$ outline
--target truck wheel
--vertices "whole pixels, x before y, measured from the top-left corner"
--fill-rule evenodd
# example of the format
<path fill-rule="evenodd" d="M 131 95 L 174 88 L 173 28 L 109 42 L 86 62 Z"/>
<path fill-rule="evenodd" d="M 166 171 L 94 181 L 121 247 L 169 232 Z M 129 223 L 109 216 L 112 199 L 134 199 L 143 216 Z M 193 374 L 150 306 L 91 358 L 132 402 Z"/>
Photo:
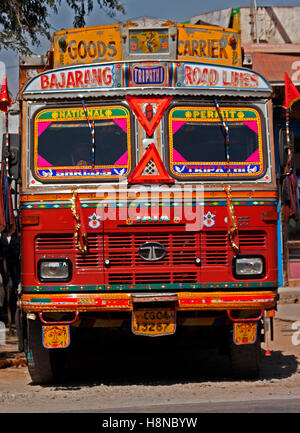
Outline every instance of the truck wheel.
<path fill-rule="evenodd" d="M 24 319 L 22 314 L 22 310 L 18 307 L 17 307 L 15 315 L 15 321 L 17 334 L 18 340 L 18 348 L 19 352 L 24 352 L 24 341 L 25 337 L 24 332 Z M 25 330 L 25 335 L 26 333 L 26 328 Z"/>
<path fill-rule="evenodd" d="M 257 338 L 255 343 L 251 344 L 246 344 L 236 345 L 233 341 L 231 333 L 231 340 L 229 343 L 229 353 L 230 357 L 232 374 L 235 378 L 239 378 L 252 379 L 257 378 L 260 372 L 261 354 L 261 348 L 259 336 Z"/>
<path fill-rule="evenodd" d="M 47 349 L 43 347 L 42 340 L 42 323 L 37 319 L 35 320 L 27 320 L 27 363 L 29 372 L 33 383 L 36 384 L 50 383 L 60 378 L 61 371 L 62 373 L 64 353 L 61 352 L 67 349 Z"/>

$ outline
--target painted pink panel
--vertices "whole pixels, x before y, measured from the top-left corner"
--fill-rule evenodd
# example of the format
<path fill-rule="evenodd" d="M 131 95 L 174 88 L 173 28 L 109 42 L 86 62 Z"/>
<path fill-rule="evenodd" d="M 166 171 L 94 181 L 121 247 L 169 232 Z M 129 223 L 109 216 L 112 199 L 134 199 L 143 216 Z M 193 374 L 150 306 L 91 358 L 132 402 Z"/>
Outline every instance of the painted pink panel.
<path fill-rule="evenodd" d="M 244 121 L 243 123 L 251 129 L 257 134 L 258 134 L 258 130 L 257 123 L 256 121 Z"/>
<path fill-rule="evenodd" d="M 259 162 L 259 150 L 257 149 L 256 151 L 247 158 L 246 162 Z"/>
<path fill-rule="evenodd" d="M 38 156 L 38 167 L 49 167 L 53 165 L 50 163 L 45 159 L 39 155 Z"/>
<path fill-rule="evenodd" d="M 113 119 L 116 124 L 126 133 L 127 133 L 127 119 Z"/>
<path fill-rule="evenodd" d="M 300 261 L 295 261 L 290 260 L 289 263 L 289 278 L 294 279 L 300 279 Z"/>
<path fill-rule="evenodd" d="M 184 121 L 172 121 L 173 136 L 186 122 Z"/>
<path fill-rule="evenodd" d="M 186 160 L 179 152 L 174 149 L 173 150 L 173 161 L 176 162 L 186 162 Z"/>
<path fill-rule="evenodd" d="M 39 122 L 38 125 L 38 136 L 40 136 L 48 127 L 52 122 Z"/>
<path fill-rule="evenodd" d="M 113 164 L 116 165 L 127 165 L 128 163 L 128 151 L 127 151 Z"/>

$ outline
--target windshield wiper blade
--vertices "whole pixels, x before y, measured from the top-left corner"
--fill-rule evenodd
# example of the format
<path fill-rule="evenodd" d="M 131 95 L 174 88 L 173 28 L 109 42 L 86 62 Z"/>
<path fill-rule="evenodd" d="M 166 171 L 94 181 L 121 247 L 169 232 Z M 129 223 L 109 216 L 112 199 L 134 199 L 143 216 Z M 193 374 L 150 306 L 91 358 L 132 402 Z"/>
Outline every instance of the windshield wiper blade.
<path fill-rule="evenodd" d="M 90 121 L 87 110 L 85 104 L 84 100 L 82 100 L 82 104 L 87 121 L 90 129 L 92 140 L 92 171 L 94 171 L 95 165 L 95 121 Z"/>
<path fill-rule="evenodd" d="M 230 158 L 229 136 L 229 129 L 227 120 L 225 119 L 224 118 L 221 112 L 221 110 L 218 102 L 216 98 L 214 101 L 217 112 L 221 122 L 224 129 L 225 135 L 225 153 L 227 164 L 229 164 Z"/>

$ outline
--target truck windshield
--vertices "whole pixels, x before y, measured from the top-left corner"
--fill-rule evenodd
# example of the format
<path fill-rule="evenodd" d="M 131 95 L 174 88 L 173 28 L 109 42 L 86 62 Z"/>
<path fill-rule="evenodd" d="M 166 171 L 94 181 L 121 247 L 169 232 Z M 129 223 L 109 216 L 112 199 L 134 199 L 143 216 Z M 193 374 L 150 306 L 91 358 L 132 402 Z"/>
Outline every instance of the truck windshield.
<path fill-rule="evenodd" d="M 92 140 L 90 131 L 82 108 L 48 110 L 43 110 L 35 116 L 35 138 L 34 159 L 35 173 L 38 178 L 42 179 L 70 177 L 91 176 L 106 177 L 124 176 L 130 169 L 130 137 L 129 114 L 125 107 L 111 107 L 92 107 L 88 109 L 89 115 L 95 123 L 95 139 L 96 143 L 95 162 L 95 170 L 91 173 L 92 159 Z"/>
<path fill-rule="evenodd" d="M 222 115 L 228 123 L 230 132 L 229 153 L 229 164 L 226 160 L 224 129 L 216 109 L 212 107 L 176 107 L 171 110 L 169 116 L 169 136 L 170 170 L 176 176 L 183 177 L 198 176 L 196 177 L 210 176 L 221 177 L 225 175 L 255 177 L 261 175 L 264 169 L 261 121 L 259 112 L 252 108 L 229 107 L 221 108 Z"/>

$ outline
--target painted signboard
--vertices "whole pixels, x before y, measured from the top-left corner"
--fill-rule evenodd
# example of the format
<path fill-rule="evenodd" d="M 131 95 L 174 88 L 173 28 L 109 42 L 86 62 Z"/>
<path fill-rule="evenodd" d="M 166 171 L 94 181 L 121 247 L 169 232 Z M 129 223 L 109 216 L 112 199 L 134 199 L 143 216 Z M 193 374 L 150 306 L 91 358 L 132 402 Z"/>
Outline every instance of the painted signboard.
<path fill-rule="evenodd" d="M 54 33 L 52 41 L 53 47 L 54 68 L 58 68 L 71 65 L 126 60 L 142 59 L 146 56 L 161 59 L 171 60 L 175 58 L 186 61 L 196 61 L 231 66 L 242 66 L 240 33 L 232 29 L 213 26 L 204 26 L 184 24 L 162 23 L 152 23 L 152 21 L 146 21 L 147 27 L 146 29 L 140 20 L 120 26 L 116 25 L 98 26 L 79 29 L 64 30 Z"/>
<path fill-rule="evenodd" d="M 58 70 L 49 71 L 39 75 L 30 82 L 25 90 L 33 92 L 46 91 L 56 92 L 54 91 L 87 89 L 98 88 L 110 88 L 114 87 L 115 81 L 115 70 L 114 72 L 115 65 L 95 65 L 95 67 L 87 66 L 83 66 L 71 68 L 65 68 Z"/>
<path fill-rule="evenodd" d="M 178 34 L 178 45 L 177 58 L 178 60 L 206 62 L 216 64 L 238 66 L 242 66 L 241 51 L 241 47 L 240 34 L 232 29 L 227 29 L 211 26 L 201 26 L 182 24 L 177 24 Z"/>
<path fill-rule="evenodd" d="M 233 68 L 221 68 L 223 67 L 188 63 L 184 63 L 181 68 L 184 78 L 184 85 L 187 87 L 199 87 L 197 86 L 215 88 L 236 88 L 244 89 L 248 88 L 255 89 L 259 89 L 266 86 L 266 83 L 264 79 L 251 71 Z"/>
<path fill-rule="evenodd" d="M 83 65 L 47 71 L 34 77 L 25 88 L 23 94 L 36 93 L 49 93 L 67 91 L 81 91 L 119 89 L 143 89 L 149 87 L 163 88 L 167 87 L 175 89 L 203 89 L 250 90 L 265 91 L 270 92 L 270 87 L 264 78 L 250 70 L 238 68 L 196 63 L 174 62 L 124 62 L 120 63 L 106 63 L 102 65 Z"/>
<path fill-rule="evenodd" d="M 69 65 L 101 62 L 108 61 L 117 61 L 122 59 L 120 32 L 119 25 L 114 25 L 112 26 L 99 26 L 82 29 L 74 29 L 55 32 L 53 36 L 54 60 L 54 68 L 57 68 Z"/>

